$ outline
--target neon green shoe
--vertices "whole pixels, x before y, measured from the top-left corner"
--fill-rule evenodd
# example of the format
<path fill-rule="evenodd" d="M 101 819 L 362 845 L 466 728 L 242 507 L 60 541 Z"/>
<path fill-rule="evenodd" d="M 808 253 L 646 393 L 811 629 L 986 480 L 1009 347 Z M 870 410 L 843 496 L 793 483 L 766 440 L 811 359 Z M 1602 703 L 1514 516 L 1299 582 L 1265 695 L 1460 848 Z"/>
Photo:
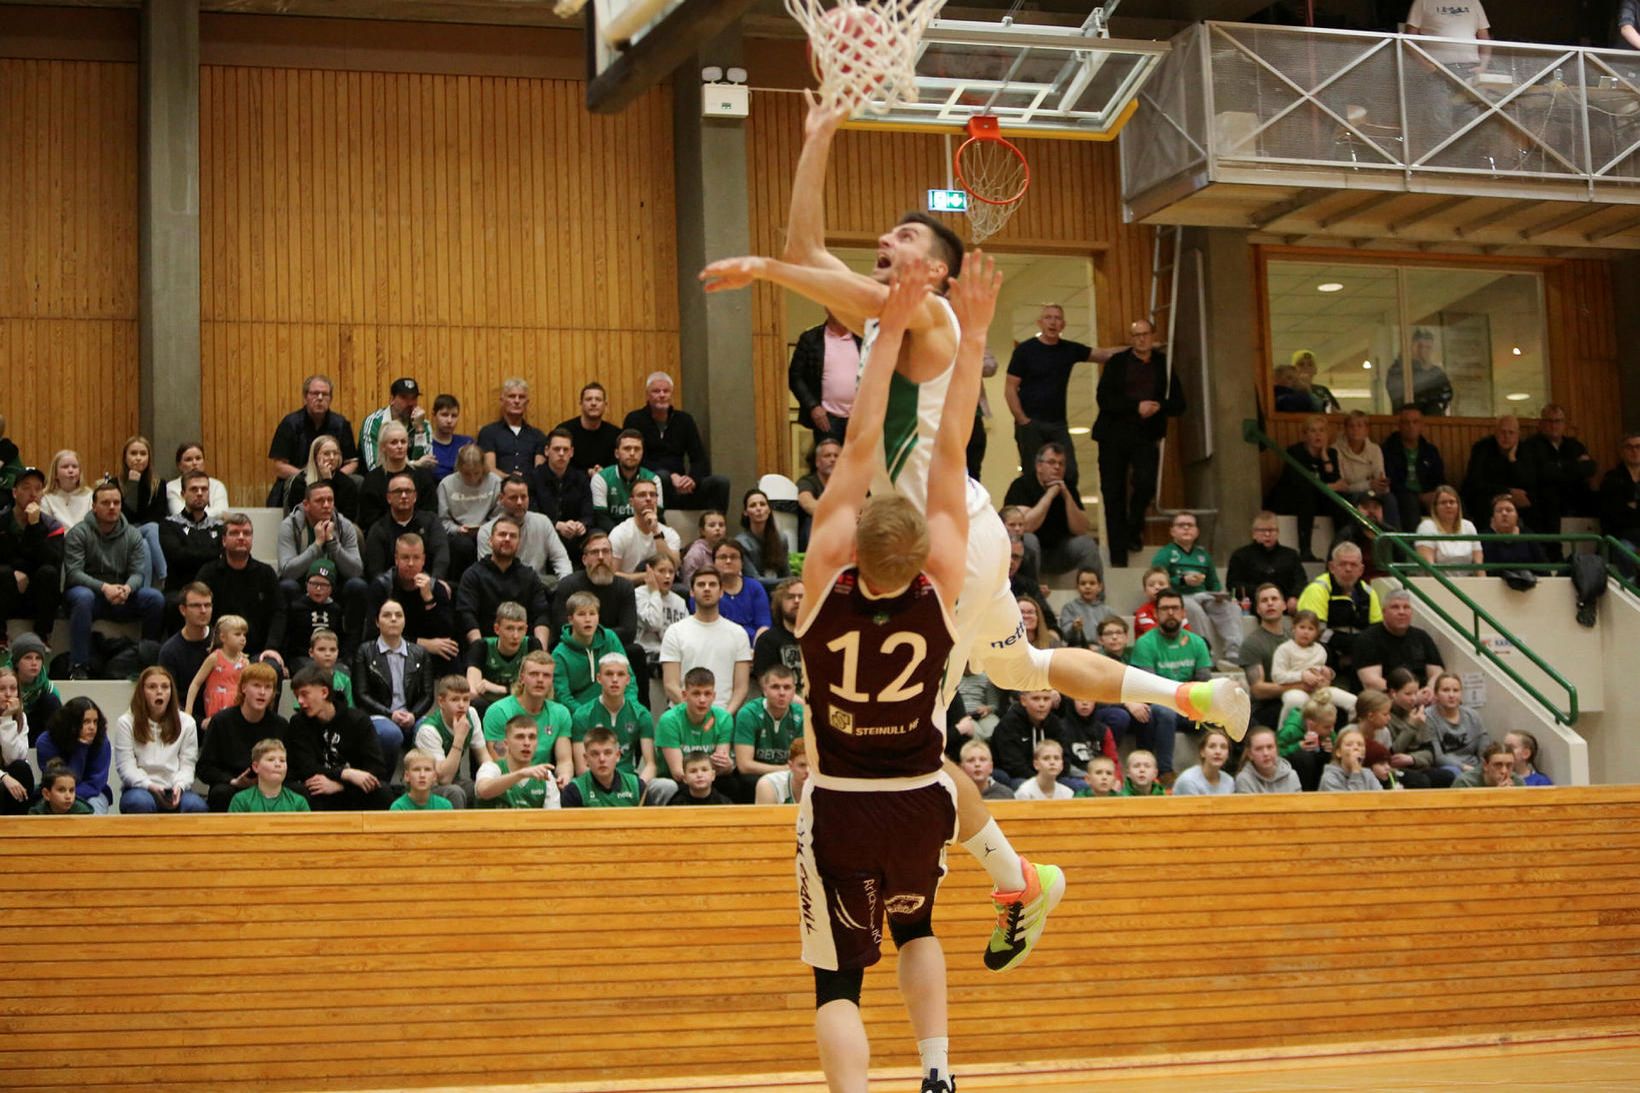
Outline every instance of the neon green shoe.
<path fill-rule="evenodd" d="M 993 972 L 1004 972 L 1021 963 L 1033 949 L 1045 926 L 1048 914 L 1061 900 L 1066 887 L 1062 869 L 1052 865 L 1033 865 L 1021 857 L 1020 863 L 1026 879 L 1025 890 L 1013 893 L 992 892 L 992 898 L 997 914 L 997 923 L 984 956 L 985 965 Z"/>
<path fill-rule="evenodd" d="M 1181 684 L 1178 693 L 1180 711 L 1196 722 L 1219 726 L 1236 742 L 1240 742 L 1246 734 L 1250 719 L 1250 698 L 1246 690 L 1233 679 L 1221 677 L 1207 682 Z"/>

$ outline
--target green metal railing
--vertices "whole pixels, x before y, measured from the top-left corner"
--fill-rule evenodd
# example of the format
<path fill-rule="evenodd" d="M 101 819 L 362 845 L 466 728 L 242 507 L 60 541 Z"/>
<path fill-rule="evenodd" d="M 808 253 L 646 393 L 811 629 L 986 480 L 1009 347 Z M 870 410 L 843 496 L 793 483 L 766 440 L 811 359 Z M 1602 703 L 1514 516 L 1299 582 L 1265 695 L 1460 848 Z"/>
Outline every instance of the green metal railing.
<path fill-rule="evenodd" d="M 1334 503 L 1339 509 L 1374 536 L 1374 561 L 1401 579 L 1403 585 L 1424 607 L 1465 637 L 1475 655 L 1486 660 L 1517 685 L 1557 721 L 1570 726 L 1579 716 L 1577 688 L 1524 642 L 1452 582 L 1439 565 L 1427 561 L 1418 554 L 1412 542 L 1441 538 L 1383 531 L 1338 493 L 1323 483 L 1284 448 L 1260 430 L 1255 420 L 1243 422 L 1243 439 L 1277 454 L 1287 467 Z M 1524 656 L 1566 694 L 1563 702 L 1556 702 L 1544 694 L 1513 665 L 1499 656 L 1481 637 L 1482 622 Z M 1470 625 L 1463 624 L 1419 584 L 1407 578 L 1416 575 L 1432 578 L 1471 615 Z M 1519 536 L 1488 535 L 1444 537 L 1472 541 L 1491 539 L 1518 541 Z M 1601 539 L 1597 536 L 1530 536 L 1534 539 Z M 1454 563 L 1452 569 L 1481 569 L 1476 563 Z"/>

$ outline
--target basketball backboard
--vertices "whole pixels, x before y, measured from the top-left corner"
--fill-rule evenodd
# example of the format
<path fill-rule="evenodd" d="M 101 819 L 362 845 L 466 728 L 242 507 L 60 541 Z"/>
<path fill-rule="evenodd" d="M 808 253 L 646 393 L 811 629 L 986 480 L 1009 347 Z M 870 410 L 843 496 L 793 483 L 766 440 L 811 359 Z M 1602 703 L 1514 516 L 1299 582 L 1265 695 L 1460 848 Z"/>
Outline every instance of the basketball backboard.
<path fill-rule="evenodd" d="M 1106 38 L 1103 9 L 1096 9 L 1080 27 L 1019 23 L 1007 17 L 997 21 L 934 19 L 924 33 L 916 67 L 917 103 L 899 102 L 878 113 L 864 112 L 849 124 L 854 128 L 961 130 L 970 117 L 981 114 L 997 115 L 1003 136 L 1111 140 L 1135 109 L 1138 91 L 1170 49 L 1168 43 Z"/>
<path fill-rule="evenodd" d="M 616 113 L 690 59 L 703 46 L 744 15 L 758 0 L 591 0 L 584 5 L 588 59 L 587 108 L 594 113 Z"/>

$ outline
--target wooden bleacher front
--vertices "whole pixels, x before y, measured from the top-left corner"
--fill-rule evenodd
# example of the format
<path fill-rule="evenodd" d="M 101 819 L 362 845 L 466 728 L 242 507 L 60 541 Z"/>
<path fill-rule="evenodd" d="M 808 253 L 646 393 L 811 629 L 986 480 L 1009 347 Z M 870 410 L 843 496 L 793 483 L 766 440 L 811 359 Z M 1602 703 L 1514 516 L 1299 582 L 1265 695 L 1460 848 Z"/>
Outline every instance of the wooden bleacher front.
<path fill-rule="evenodd" d="M 737 807 L 653 812 L 471 813 L 245 817 L 28 818 L 6 823 L 0 843 L 0 920 L 5 927 L 0 1083 L 9 1090 L 129 1086 L 327 1088 L 551 1082 L 582 1091 L 601 1083 L 814 1070 L 811 979 L 796 959 L 791 809 Z M 1640 1026 L 1640 786 L 1571 789 L 999 804 L 994 810 L 1022 851 L 1066 866 L 1071 885 L 1039 952 L 1012 975 L 989 975 L 977 959 L 990 925 L 984 875 L 958 848 L 936 918 L 951 964 L 952 1040 L 957 1066 L 1368 1042 Z M 868 974 L 864 1008 L 880 1064 L 915 1062 L 889 959 Z"/>

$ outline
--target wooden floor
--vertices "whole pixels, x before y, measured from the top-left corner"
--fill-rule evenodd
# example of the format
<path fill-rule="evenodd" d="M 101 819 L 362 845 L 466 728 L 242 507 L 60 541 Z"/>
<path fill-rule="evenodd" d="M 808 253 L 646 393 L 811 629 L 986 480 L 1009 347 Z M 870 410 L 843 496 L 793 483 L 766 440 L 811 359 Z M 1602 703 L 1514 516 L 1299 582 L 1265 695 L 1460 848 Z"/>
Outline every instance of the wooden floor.
<path fill-rule="evenodd" d="M 1156 1093 L 1295 1093 L 1306 1091 L 1337 1093 L 1504 1090 L 1514 1093 L 1607 1093 L 1627 1093 L 1640 1088 L 1640 1034 L 1594 1034 L 1540 1041 L 1460 1043 L 1431 1047 L 1427 1041 L 1401 1041 L 1367 1045 L 1359 1052 L 1318 1055 L 1302 1049 L 1283 1056 L 1248 1052 L 1141 1062 L 1132 1061 L 1039 1069 L 1028 1066 L 1004 1073 L 958 1073 L 961 1093 L 1109 1093 L 1116 1090 Z M 825 1093 L 826 1087 L 816 1074 L 791 1073 L 760 1079 L 747 1077 L 674 1083 L 576 1084 L 576 1093 L 612 1093 L 641 1090 L 645 1093 L 698 1093 L 708 1090 L 742 1093 Z M 873 1090 L 909 1092 L 917 1087 L 916 1075 L 900 1068 L 873 1073 Z M 521 1093 L 566 1093 L 568 1087 L 550 1082 L 544 1085 L 491 1087 Z"/>

